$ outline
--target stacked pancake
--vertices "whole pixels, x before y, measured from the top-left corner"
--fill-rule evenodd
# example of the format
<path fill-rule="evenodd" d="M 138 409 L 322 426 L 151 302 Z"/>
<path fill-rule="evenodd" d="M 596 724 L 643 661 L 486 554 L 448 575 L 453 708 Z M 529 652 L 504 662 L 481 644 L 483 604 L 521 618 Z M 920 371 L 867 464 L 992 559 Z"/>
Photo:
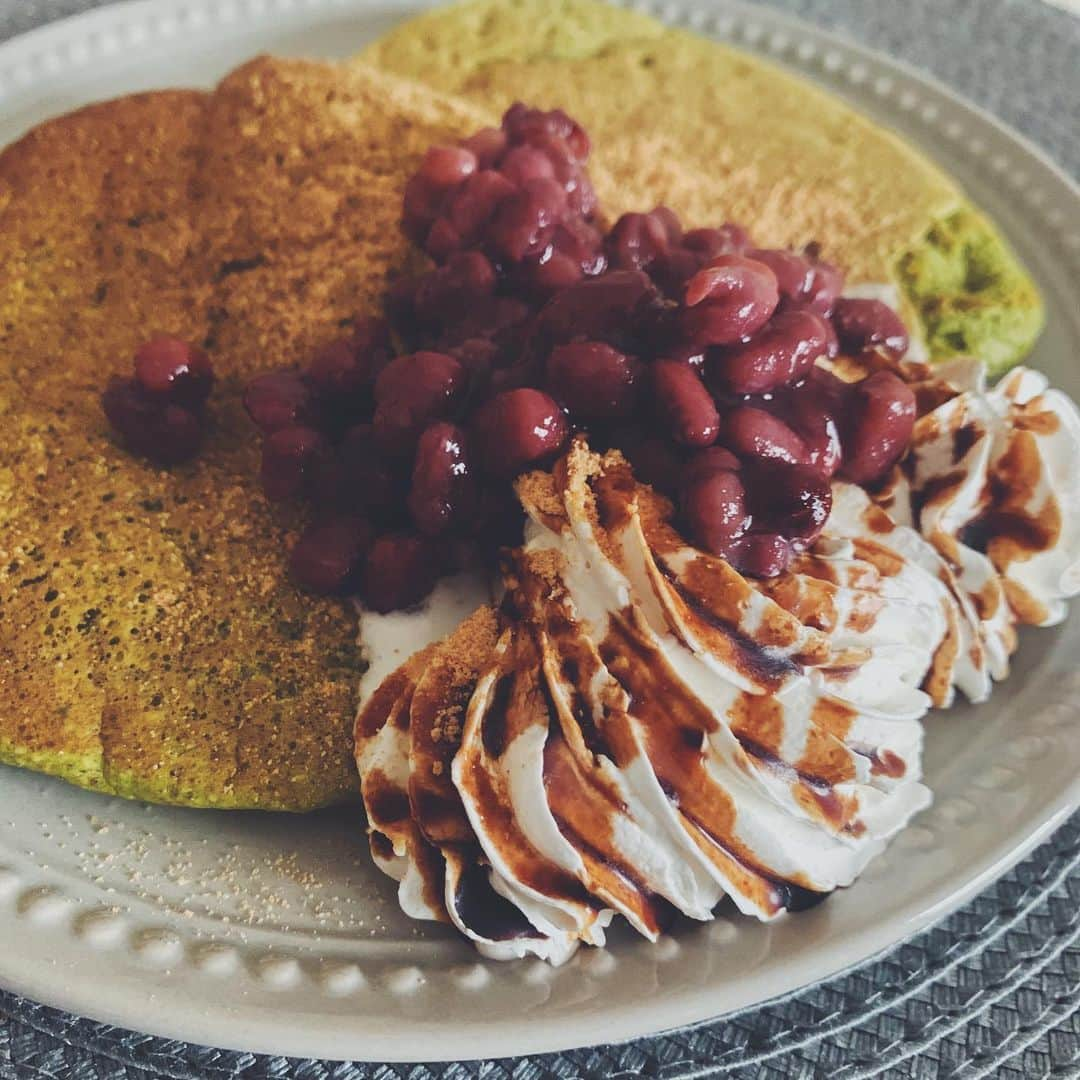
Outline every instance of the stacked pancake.
<path fill-rule="evenodd" d="M 243 382 L 255 372 L 300 362 L 352 319 L 378 309 L 388 281 L 414 259 L 397 228 L 403 184 L 426 147 L 474 131 L 515 95 L 578 112 L 598 141 L 593 177 L 611 213 L 669 202 L 691 223 L 740 218 L 767 244 L 818 242 L 860 282 L 898 283 L 931 348 L 943 354 L 963 347 L 1005 365 L 1029 345 L 1041 320 L 1038 295 L 997 235 L 948 178 L 904 144 L 831 99 L 759 61 L 606 6 L 572 0 L 492 4 L 487 0 L 410 22 L 368 51 L 363 62 L 335 65 L 262 58 L 240 68 L 209 93 L 168 90 L 101 104 L 45 124 L 0 155 L 0 403 L 9 431 L 0 455 L 0 618 L 0 759 L 118 795 L 198 806 L 306 809 L 351 798 L 356 787 L 350 728 L 363 656 L 350 607 L 300 594 L 285 578 L 282 555 L 298 522 L 265 504 L 257 484 L 256 442 L 239 405 Z M 218 374 L 208 446 L 197 461 L 165 472 L 132 457 L 113 443 L 98 398 L 110 374 L 127 370 L 136 345 L 161 331 L 206 345 Z M 975 258 L 982 270 L 977 293 L 967 287 Z"/>

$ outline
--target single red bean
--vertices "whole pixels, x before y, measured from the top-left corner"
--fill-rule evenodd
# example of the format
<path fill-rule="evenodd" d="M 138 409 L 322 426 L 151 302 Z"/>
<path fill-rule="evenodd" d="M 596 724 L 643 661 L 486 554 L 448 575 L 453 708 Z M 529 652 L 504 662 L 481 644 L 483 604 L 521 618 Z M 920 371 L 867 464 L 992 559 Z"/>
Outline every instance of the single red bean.
<path fill-rule="evenodd" d="M 437 146 L 429 148 L 421 162 L 418 172 L 433 188 L 440 189 L 448 188 L 463 182 L 477 171 L 478 163 L 476 155 L 469 149 L 461 146 Z"/>
<path fill-rule="evenodd" d="M 831 477 L 839 467 L 842 451 L 838 424 L 824 395 L 816 393 L 811 385 L 793 389 L 783 402 L 784 414 L 803 441 L 807 450 L 805 461 L 827 477 Z"/>
<path fill-rule="evenodd" d="M 842 298 L 837 301 L 831 319 L 841 345 L 848 354 L 857 354 L 865 349 L 881 348 L 898 358 L 907 352 L 909 340 L 905 326 L 894 310 L 881 301 L 874 299 Z"/>
<path fill-rule="evenodd" d="M 539 255 L 550 241 L 551 231 L 566 213 L 566 193 L 554 179 L 530 180 L 521 190 L 500 203 L 487 234 L 489 240 L 498 254 L 514 263 L 527 257 Z"/>
<path fill-rule="evenodd" d="M 500 165 L 500 172 L 515 185 L 522 186 L 529 181 L 537 179 L 555 179 L 555 168 L 549 155 L 539 149 L 526 145 L 518 145 L 507 151 Z"/>
<path fill-rule="evenodd" d="M 690 456 L 681 468 L 681 474 L 679 478 L 680 486 L 686 488 L 714 472 L 721 471 L 738 472 L 742 464 L 735 455 L 723 447 L 713 446 L 699 451 Z"/>
<path fill-rule="evenodd" d="M 464 244 L 470 245 L 476 242 L 481 231 L 495 215 L 500 205 L 516 193 L 516 187 L 500 173 L 492 169 L 483 169 L 473 174 L 451 195 L 447 207 L 447 221 Z"/>
<path fill-rule="evenodd" d="M 329 444 L 321 432 L 308 427 L 295 426 L 276 430 L 264 439 L 260 474 L 264 492 L 269 500 L 280 501 L 306 494 L 316 469 L 330 454 Z"/>
<path fill-rule="evenodd" d="M 431 540 L 409 533 L 390 533 L 377 537 L 364 560 L 360 585 L 361 598 L 366 606 L 381 613 L 415 606 L 430 593 L 442 570 L 440 551 Z"/>
<path fill-rule="evenodd" d="M 413 522 L 423 535 L 436 536 L 456 527 L 472 508 L 472 486 L 464 433 L 458 426 L 439 421 L 427 428 L 419 439 L 407 503 Z"/>
<path fill-rule="evenodd" d="M 786 538 L 775 533 L 757 532 L 735 541 L 728 550 L 728 558 L 740 572 L 752 577 L 767 578 L 779 576 L 789 567 L 793 556 L 792 546 Z"/>
<path fill-rule="evenodd" d="M 826 318 L 831 314 L 840 296 L 844 282 L 844 272 L 832 264 L 814 258 L 811 262 L 811 273 L 804 302 L 809 309 Z"/>
<path fill-rule="evenodd" d="M 723 440 L 728 448 L 743 457 L 772 460 L 792 465 L 804 462 L 808 457 L 807 447 L 801 438 L 781 419 L 762 409 L 748 405 L 737 407 L 724 415 Z"/>
<path fill-rule="evenodd" d="M 307 426 L 318 426 L 318 412 L 311 386 L 299 373 L 289 370 L 269 372 L 254 378 L 247 384 L 243 400 L 245 408 L 254 423 L 265 433 L 296 425 Z"/>
<path fill-rule="evenodd" d="M 551 353 L 546 363 L 547 385 L 549 390 L 568 410 L 575 421 L 616 419 L 627 415 L 633 410 L 636 398 L 637 364 L 632 358 L 602 342 L 584 342 L 557 346 Z"/>
<path fill-rule="evenodd" d="M 736 472 L 715 470 L 706 474 L 684 488 L 682 496 L 682 512 L 692 541 L 707 551 L 724 557 L 732 544 L 745 533 L 750 523 L 742 482 Z"/>
<path fill-rule="evenodd" d="M 853 386 L 853 400 L 842 430 L 843 456 L 841 475 L 864 487 L 882 478 L 908 447 L 916 416 L 916 399 L 913 390 L 891 371 L 881 370 Z"/>
<path fill-rule="evenodd" d="M 817 470 L 807 465 L 770 465 L 757 466 L 751 491 L 755 521 L 762 519 L 787 538 L 806 542 L 819 535 L 826 523 L 832 508 L 832 495 L 830 481 Z"/>
<path fill-rule="evenodd" d="M 628 213 L 621 216 L 609 232 L 607 239 L 607 248 L 610 265 L 617 269 L 645 269 L 660 255 L 666 253 L 671 243 L 666 221 L 654 212 L 649 214 L 637 213 Z"/>
<path fill-rule="evenodd" d="M 690 447 L 705 447 L 715 442 L 720 429 L 720 418 L 716 405 L 700 377 L 692 367 L 677 360 L 658 360 L 651 366 L 650 371 L 656 408 L 664 427 L 676 441 Z"/>
<path fill-rule="evenodd" d="M 497 165 L 507 147 L 507 137 L 505 132 L 498 128 L 489 127 L 480 130 L 471 136 L 461 141 L 458 145 L 476 155 L 479 169 L 492 169 Z"/>
<path fill-rule="evenodd" d="M 778 312 L 760 334 L 749 342 L 724 350 L 710 363 L 709 380 L 717 391 L 741 394 L 764 394 L 800 380 L 807 375 L 817 358 L 826 353 L 827 329 L 821 317 L 805 309 L 795 308 Z"/>
<path fill-rule="evenodd" d="M 209 395 L 214 381 L 214 376 L 210 360 L 203 350 L 179 338 L 163 335 L 152 338 L 137 349 L 134 359 L 135 377 L 141 388 L 148 394 L 192 410 L 200 409 Z"/>
<path fill-rule="evenodd" d="M 455 358 L 443 353 L 423 351 L 394 358 L 376 379 L 374 394 L 376 405 L 373 421 L 374 433 L 381 448 L 389 454 L 403 454 L 411 451 L 422 429 L 433 421 L 449 416 L 465 386 L 464 369 Z"/>
<path fill-rule="evenodd" d="M 801 302 L 806 296 L 812 280 L 812 269 L 810 261 L 805 257 L 787 249 L 751 249 L 746 253 L 749 257 L 764 263 L 771 268 L 776 275 L 780 296 L 789 301 Z"/>
<path fill-rule="evenodd" d="M 742 254 L 750 247 L 748 234 L 742 227 L 732 223 L 726 223 L 718 228 L 697 228 L 687 231 L 682 238 L 682 243 L 685 248 L 707 258 L 711 258 L 726 254 Z"/>
<path fill-rule="evenodd" d="M 354 586 L 362 560 L 372 544 L 373 534 L 371 527 L 363 518 L 351 515 L 343 515 L 313 524 L 306 529 L 292 549 L 289 559 L 289 568 L 292 579 L 307 590 L 322 594 L 340 594 L 348 591 Z"/>
<path fill-rule="evenodd" d="M 563 412 L 550 396 L 536 389 L 523 387 L 502 392 L 481 406 L 473 416 L 470 430 L 479 465 L 492 475 L 509 477 L 556 454 L 566 442 L 570 428 Z"/>
<path fill-rule="evenodd" d="M 723 255 L 714 259 L 690 279 L 686 287 L 682 325 L 689 342 L 702 345 L 732 344 L 754 334 L 764 326 L 778 306 L 779 295 L 776 277 L 772 270 L 764 264 L 740 255 Z"/>

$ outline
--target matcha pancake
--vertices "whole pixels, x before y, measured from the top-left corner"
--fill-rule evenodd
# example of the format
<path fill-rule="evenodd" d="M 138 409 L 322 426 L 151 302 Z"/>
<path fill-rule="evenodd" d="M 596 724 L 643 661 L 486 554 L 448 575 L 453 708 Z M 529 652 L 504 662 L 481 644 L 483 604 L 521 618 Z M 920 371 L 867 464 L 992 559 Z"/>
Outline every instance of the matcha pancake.
<path fill-rule="evenodd" d="M 824 256 L 847 268 L 850 282 L 897 282 L 936 359 L 970 351 L 1000 371 L 1026 354 L 1042 326 L 1043 313 L 1037 290 L 993 226 L 969 203 L 955 182 L 910 146 L 828 94 L 762 60 L 637 14 L 587 0 L 475 0 L 414 18 L 371 46 L 361 57 L 365 61 L 497 109 L 519 100 L 543 107 L 561 106 L 584 126 L 593 139 L 598 195 L 610 216 L 667 202 L 690 225 L 713 225 L 728 219 L 745 225 L 759 245 L 784 247 L 819 242 Z"/>
<path fill-rule="evenodd" d="M 0 154 L 0 405 L 6 430 L 0 463 L 0 760 L 55 774 L 84 786 L 131 797 L 190 805 L 300 810 L 354 797 L 351 730 L 360 662 L 353 615 L 346 605 L 301 594 L 287 580 L 283 564 L 292 524 L 264 501 L 258 486 L 258 442 L 240 404 L 243 382 L 256 371 L 304 360 L 308 350 L 375 305 L 388 273 L 407 257 L 397 225 L 401 186 L 428 144 L 458 137 L 487 119 L 380 71 L 260 58 L 229 76 L 214 93 L 155 92 L 97 105 L 43 125 Z M 217 373 L 206 446 L 195 461 L 165 471 L 130 455 L 115 442 L 102 415 L 100 395 L 111 373 L 130 373 L 133 349 L 157 332 L 206 343 Z"/>

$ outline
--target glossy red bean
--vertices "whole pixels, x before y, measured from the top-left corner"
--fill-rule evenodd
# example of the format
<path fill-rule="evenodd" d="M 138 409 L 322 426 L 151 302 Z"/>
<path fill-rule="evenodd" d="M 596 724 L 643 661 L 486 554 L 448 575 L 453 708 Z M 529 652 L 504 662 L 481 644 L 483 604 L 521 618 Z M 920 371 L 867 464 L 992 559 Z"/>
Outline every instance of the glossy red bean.
<path fill-rule="evenodd" d="M 210 394 L 214 379 L 211 361 L 203 350 L 179 338 L 168 336 L 157 336 L 140 346 L 134 355 L 135 379 L 146 393 L 192 410 L 200 409 Z"/>
<path fill-rule="evenodd" d="M 761 578 L 770 578 L 778 576 L 787 570 L 793 558 L 792 546 L 785 537 L 775 533 L 755 532 L 736 541 L 728 549 L 728 558 L 739 571 L 747 576 Z"/>
<path fill-rule="evenodd" d="M 265 433 L 296 425 L 318 426 L 318 412 L 310 384 L 298 372 L 283 370 L 269 372 L 254 378 L 247 384 L 243 400 L 245 408 L 253 422 Z"/>
<path fill-rule="evenodd" d="M 355 516 L 337 516 L 313 524 L 306 529 L 292 549 L 289 559 L 289 568 L 292 579 L 306 590 L 322 594 L 344 594 L 355 586 L 362 561 L 373 541 L 373 533 L 370 526 L 363 518 Z"/>
<path fill-rule="evenodd" d="M 449 416 L 465 388 L 464 369 L 455 358 L 443 353 L 422 351 L 394 358 L 380 374 L 375 384 L 375 409 L 373 424 L 376 440 L 384 452 L 391 454 L 403 454 L 412 450 L 423 428 L 432 422 Z"/>
<path fill-rule="evenodd" d="M 743 228 L 733 223 L 726 223 L 718 228 L 697 228 L 689 230 L 683 235 L 682 241 L 683 247 L 706 258 L 713 258 L 720 255 L 745 253 L 749 247 L 749 236 Z"/>
<path fill-rule="evenodd" d="M 673 248 L 659 254 L 649 263 L 648 273 L 667 298 L 681 299 L 687 282 L 702 267 L 702 257 L 685 248 Z"/>
<path fill-rule="evenodd" d="M 307 427 L 295 426 L 280 429 L 268 435 L 264 441 L 260 474 L 263 490 L 269 500 L 279 501 L 307 494 L 316 469 L 330 454 L 329 444 L 321 432 Z"/>
<path fill-rule="evenodd" d="M 742 481 L 736 473 L 723 470 L 714 470 L 685 486 L 682 495 L 682 511 L 692 542 L 709 552 L 721 556 L 725 555 L 733 542 L 743 536 L 750 524 Z"/>
<path fill-rule="evenodd" d="M 502 203 L 516 194 L 517 190 L 514 185 L 497 171 L 485 168 L 473 174 L 450 197 L 446 210 L 446 220 L 465 245 L 471 245 L 479 240 L 481 231 L 494 217 Z"/>
<path fill-rule="evenodd" d="M 418 173 L 428 184 L 437 189 L 449 188 L 463 182 L 477 171 L 478 163 L 476 156 L 470 149 L 460 146 L 439 146 L 430 148 L 422 159 Z"/>
<path fill-rule="evenodd" d="M 606 243 L 610 265 L 617 269 L 645 269 L 660 255 L 666 253 L 670 246 L 669 223 L 655 211 L 651 213 L 628 213 L 621 216 L 609 232 Z"/>
<path fill-rule="evenodd" d="M 431 540 L 406 532 L 380 535 L 372 545 L 364 561 L 360 583 L 360 597 L 368 608 L 383 613 L 416 605 L 430 593 L 441 572 L 440 551 Z"/>
<path fill-rule="evenodd" d="M 708 379 L 716 391 L 740 394 L 765 394 L 804 378 L 813 366 L 816 359 L 826 352 L 827 331 L 823 318 L 807 310 L 795 308 L 777 313 L 760 334 L 747 343 L 724 350 L 710 361 Z"/>
<path fill-rule="evenodd" d="M 476 155 L 479 169 L 491 169 L 496 167 L 506 149 L 508 142 L 506 133 L 499 128 L 489 127 L 480 130 L 471 136 L 461 141 L 458 145 Z"/>
<path fill-rule="evenodd" d="M 550 156 L 539 149 L 526 145 L 518 145 L 507 151 L 499 167 L 501 173 L 515 185 L 522 186 L 529 181 L 537 179 L 555 179 L 555 169 Z"/>
<path fill-rule="evenodd" d="M 808 541 L 820 534 L 831 512 L 832 498 L 830 481 L 817 470 L 807 465 L 767 465 L 756 469 L 751 491 L 755 520 L 762 519 L 787 538 Z"/>
<path fill-rule="evenodd" d="M 174 465 L 193 458 L 200 449 L 204 434 L 200 418 L 185 407 L 156 399 L 147 394 L 136 380 L 115 376 L 110 379 L 102 396 L 103 409 L 110 424 L 121 437 L 128 450 L 163 465 Z"/>
<path fill-rule="evenodd" d="M 633 409 L 636 398 L 637 363 L 632 358 L 604 343 L 596 342 L 583 342 L 557 346 L 551 353 L 546 363 L 547 386 L 554 397 L 566 407 L 575 422 L 616 419 L 628 415 Z"/>
<path fill-rule="evenodd" d="M 685 290 L 685 309 L 682 314 L 682 328 L 689 342 L 700 345 L 732 344 L 756 333 L 765 325 L 777 307 L 779 296 L 775 273 L 764 264 L 740 255 L 723 255 L 714 259 L 690 279 Z"/>
<path fill-rule="evenodd" d="M 842 428 L 843 460 L 840 472 L 845 478 L 863 486 L 868 486 L 881 479 L 908 448 L 916 416 L 916 399 L 913 390 L 891 371 L 881 370 L 853 386 L 851 407 Z"/>
<path fill-rule="evenodd" d="M 811 273 L 804 302 L 807 307 L 818 314 L 827 317 L 832 313 L 839 298 L 844 284 L 844 274 L 839 268 L 822 260 L 811 259 Z"/>
<path fill-rule="evenodd" d="M 814 392 L 812 386 L 798 387 L 785 398 L 783 405 L 785 415 L 793 428 L 801 438 L 806 448 L 806 462 L 827 477 L 831 477 L 839 466 L 842 452 L 839 428 L 835 414 L 825 396 Z"/>
<path fill-rule="evenodd" d="M 525 387 L 502 392 L 482 405 L 473 416 L 470 433 L 478 465 L 492 475 L 508 477 L 552 457 L 564 446 L 569 434 L 569 427 L 565 415 L 548 393 Z"/>
<path fill-rule="evenodd" d="M 839 298 L 832 314 L 832 321 L 841 345 L 847 354 L 857 354 L 865 349 L 880 348 L 890 353 L 895 357 L 901 357 L 908 351 L 909 339 L 905 326 L 894 310 L 881 301 L 875 299 Z"/>
<path fill-rule="evenodd" d="M 527 185 L 500 204 L 487 234 L 490 242 L 498 255 L 514 263 L 531 256 L 538 256 L 550 241 L 551 231 L 566 213 L 566 194 L 555 180 L 531 180 Z"/>
<path fill-rule="evenodd" d="M 735 407 L 723 417 L 723 442 L 730 449 L 742 457 L 776 461 L 792 465 L 805 462 L 808 457 L 807 447 L 798 434 L 782 420 L 763 409 L 748 405 Z"/>
<path fill-rule="evenodd" d="M 735 455 L 725 448 L 718 446 L 712 446 L 699 451 L 690 456 L 682 466 L 680 473 L 680 487 L 687 487 L 710 474 L 719 471 L 738 472 L 742 464 Z"/>
<path fill-rule="evenodd" d="M 677 360 L 658 360 L 650 367 L 655 406 L 663 428 L 679 443 L 692 447 L 706 447 L 715 441 L 720 429 L 720 418 L 715 402 L 696 371 L 690 366 Z"/>
<path fill-rule="evenodd" d="M 419 438 L 407 503 L 414 526 L 424 535 L 436 536 L 458 527 L 472 509 L 472 483 L 464 433 L 457 425 L 439 421 L 427 428 Z"/>
<path fill-rule="evenodd" d="M 748 256 L 769 266 L 776 276 L 780 295 L 784 300 L 799 302 L 806 298 L 812 279 L 812 269 L 810 261 L 803 256 L 787 249 L 766 249 L 754 248 L 746 252 Z"/>

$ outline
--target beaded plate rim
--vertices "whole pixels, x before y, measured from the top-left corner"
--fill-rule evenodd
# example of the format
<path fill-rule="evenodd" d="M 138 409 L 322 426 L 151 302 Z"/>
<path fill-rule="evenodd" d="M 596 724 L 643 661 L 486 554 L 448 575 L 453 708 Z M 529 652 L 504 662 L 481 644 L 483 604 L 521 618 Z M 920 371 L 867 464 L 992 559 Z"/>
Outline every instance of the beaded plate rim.
<path fill-rule="evenodd" d="M 19 963 L 17 946 L 0 959 L 0 981 L 13 990 L 84 1015 L 170 1037 L 264 1052 L 328 1057 L 413 1061 L 542 1052 L 635 1037 L 713 1018 L 721 1012 L 750 1005 L 836 973 L 897 944 L 964 902 L 1041 842 L 1080 802 L 1080 777 L 1048 798 L 1022 839 L 1013 838 L 944 895 L 930 898 L 889 931 L 861 937 L 855 949 L 833 950 L 828 960 L 737 1004 L 703 993 L 690 1009 L 623 1009 L 600 1029 L 593 1020 L 535 1018 L 518 1030 L 488 1025 L 471 1032 L 454 1032 L 430 1019 L 395 1030 L 376 1009 L 330 1039 L 324 1024 L 307 1031 L 284 1022 L 281 1013 L 296 996 L 312 992 L 328 999 L 408 1002 L 436 981 L 449 992 L 483 998 L 492 983 L 484 964 L 469 963 L 438 971 L 416 963 L 360 963 L 307 951 L 201 940 L 178 923 L 101 903 L 88 904 L 76 892 L 7 859 L 0 839 L 0 930 L 13 942 L 20 934 L 69 935 L 104 958 L 121 950 L 134 960 L 173 1012 L 167 1017 L 133 997 L 111 1001 L 50 972 L 32 972 Z M 778 12 L 725 1 L 695 5 L 688 0 L 632 6 L 784 63 L 841 93 L 861 90 L 881 102 L 893 102 L 921 144 L 979 161 L 1027 221 L 1035 223 L 1058 265 L 1080 269 L 1080 190 L 1044 154 L 990 116 L 921 73 Z M 284 18 L 299 22 L 337 15 L 363 16 L 377 7 L 373 0 L 130 0 L 56 22 L 0 45 L 0 111 L 27 92 L 109 61 L 126 49 Z M 1041 704 L 1052 734 L 1025 735 L 1002 748 L 1004 757 L 1020 762 L 1044 752 L 1059 732 L 1075 727 L 1080 676 L 1060 681 Z M 260 1016 L 262 997 L 239 1022 L 219 1023 L 190 1005 L 192 994 L 241 993 L 255 987 L 283 1002 L 279 1009 Z M 621 966 L 607 952 L 582 956 L 581 971 L 589 980 L 618 980 Z M 972 810 L 957 799 L 943 801 L 934 811 L 960 823 Z M 918 852 L 928 830 L 918 823 L 906 835 L 906 847 Z M 656 947 L 661 960 L 678 957 L 679 944 L 668 938 Z M 709 939 L 720 944 L 736 931 L 722 919 Z M 544 974 L 536 965 L 520 965 L 515 978 L 537 980 Z M 382 4 L 405 13 L 412 4 Z"/>

